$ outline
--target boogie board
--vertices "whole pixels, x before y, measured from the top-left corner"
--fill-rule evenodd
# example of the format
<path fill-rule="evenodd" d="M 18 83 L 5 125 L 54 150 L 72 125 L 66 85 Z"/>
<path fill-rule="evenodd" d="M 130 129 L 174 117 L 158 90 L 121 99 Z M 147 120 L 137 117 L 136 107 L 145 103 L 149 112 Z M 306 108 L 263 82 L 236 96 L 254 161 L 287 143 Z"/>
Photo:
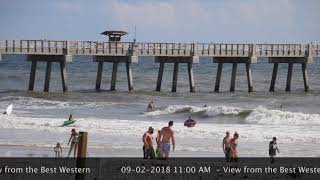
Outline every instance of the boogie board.
<path fill-rule="evenodd" d="M 10 115 L 11 113 L 13 108 L 13 104 L 10 104 L 7 108 L 5 112 L 2 114 L 5 114 Z"/>
<path fill-rule="evenodd" d="M 71 121 L 67 120 L 68 121 L 64 121 L 64 123 L 60 126 L 66 126 L 72 124 L 76 122 L 76 120 Z"/>

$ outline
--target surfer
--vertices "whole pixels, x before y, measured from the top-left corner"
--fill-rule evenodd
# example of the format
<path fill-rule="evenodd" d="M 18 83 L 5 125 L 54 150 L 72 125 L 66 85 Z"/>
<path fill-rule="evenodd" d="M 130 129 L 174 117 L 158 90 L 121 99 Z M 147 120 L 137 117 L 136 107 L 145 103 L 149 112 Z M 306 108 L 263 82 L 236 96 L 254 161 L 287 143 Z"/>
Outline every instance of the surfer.
<path fill-rule="evenodd" d="M 280 153 L 277 146 L 277 138 L 275 137 L 274 136 L 272 141 L 270 141 L 269 146 L 269 154 L 271 162 L 272 163 L 276 162 L 275 161 L 276 152 Z"/>
<path fill-rule="evenodd" d="M 60 143 L 57 143 L 55 147 L 54 146 L 55 157 L 57 158 L 61 157 L 62 153 L 62 149 L 60 145 Z"/>
<path fill-rule="evenodd" d="M 232 139 L 230 141 L 230 148 L 231 152 L 230 159 L 231 162 L 238 162 L 238 150 L 237 145 L 238 147 L 238 141 L 237 141 L 239 137 L 239 134 L 236 132 L 235 132 Z"/>
<path fill-rule="evenodd" d="M 222 148 L 225 155 L 226 161 L 228 162 L 230 161 L 231 147 L 231 143 L 230 145 L 231 141 L 230 143 L 231 140 L 229 130 L 228 132 L 227 130 L 226 135 L 223 139 L 222 144 Z"/>
<path fill-rule="evenodd" d="M 175 136 L 174 132 L 172 128 L 173 124 L 173 121 L 169 121 L 168 126 L 169 127 L 163 127 L 161 131 L 160 132 L 159 138 L 157 143 L 160 144 L 161 157 L 165 159 L 169 158 L 169 155 L 171 147 L 170 140 L 172 143 L 173 148 L 172 149 L 174 152 L 175 148 Z"/>
<path fill-rule="evenodd" d="M 153 101 L 152 99 L 148 105 L 147 110 L 147 112 L 150 112 L 155 110 L 155 106 Z"/>
<path fill-rule="evenodd" d="M 153 138 L 152 135 L 154 131 L 154 129 L 150 126 L 147 132 L 144 133 L 142 140 L 144 144 L 143 147 L 143 153 L 144 159 L 148 159 L 149 156 L 151 160 L 155 158 L 155 153 L 153 147 L 153 141 L 152 143 Z"/>
<path fill-rule="evenodd" d="M 69 139 L 68 144 L 69 145 L 71 141 L 70 150 L 69 148 L 68 158 L 70 155 L 72 150 L 74 150 L 74 157 L 76 157 L 76 154 L 78 146 L 78 135 L 79 137 L 78 131 L 77 133 L 75 129 L 72 129 L 71 131 L 71 135 Z"/>
<path fill-rule="evenodd" d="M 72 114 L 70 114 L 68 120 L 69 121 L 74 121 Z"/>

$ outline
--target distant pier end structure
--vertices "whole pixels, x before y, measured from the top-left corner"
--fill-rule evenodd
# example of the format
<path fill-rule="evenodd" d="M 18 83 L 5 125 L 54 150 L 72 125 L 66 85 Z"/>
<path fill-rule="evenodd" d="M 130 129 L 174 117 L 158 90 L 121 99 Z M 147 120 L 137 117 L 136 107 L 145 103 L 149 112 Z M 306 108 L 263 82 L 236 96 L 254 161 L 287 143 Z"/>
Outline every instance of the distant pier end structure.
<path fill-rule="evenodd" d="M 103 51 L 101 54 L 97 53 L 93 57 L 94 62 L 98 62 L 98 68 L 96 82 L 96 90 L 99 91 L 101 87 L 102 74 L 104 62 L 108 62 L 113 63 L 112 73 L 111 78 L 110 91 L 116 91 L 116 83 L 118 67 L 119 63 L 125 63 L 126 67 L 128 83 L 128 89 L 129 91 L 133 90 L 132 64 L 138 62 L 138 57 L 134 53 L 134 43 L 121 43 L 121 37 L 129 33 L 122 31 L 105 31 L 100 34 L 108 36 L 109 40 L 110 41 L 106 42 L 99 43 L 96 45 L 102 47 Z M 108 50 L 108 53 L 103 52 Z"/>

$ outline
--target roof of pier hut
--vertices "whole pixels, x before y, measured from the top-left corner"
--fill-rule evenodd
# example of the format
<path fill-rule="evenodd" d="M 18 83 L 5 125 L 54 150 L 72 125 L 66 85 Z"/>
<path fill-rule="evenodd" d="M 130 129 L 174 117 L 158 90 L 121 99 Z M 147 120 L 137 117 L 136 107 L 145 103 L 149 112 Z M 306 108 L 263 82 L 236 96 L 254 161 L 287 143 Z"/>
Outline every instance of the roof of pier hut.
<path fill-rule="evenodd" d="M 128 34 L 127 32 L 123 31 L 105 31 L 100 34 L 105 35 L 109 37 L 109 41 L 121 41 L 121 36 Z"/>
<path fill-rule="evenodd" d="M 122 36 L 128 34 L 127 32 L 123 31 L 105 31 L 101 33 L 102 35 L 113 36 Z"/>

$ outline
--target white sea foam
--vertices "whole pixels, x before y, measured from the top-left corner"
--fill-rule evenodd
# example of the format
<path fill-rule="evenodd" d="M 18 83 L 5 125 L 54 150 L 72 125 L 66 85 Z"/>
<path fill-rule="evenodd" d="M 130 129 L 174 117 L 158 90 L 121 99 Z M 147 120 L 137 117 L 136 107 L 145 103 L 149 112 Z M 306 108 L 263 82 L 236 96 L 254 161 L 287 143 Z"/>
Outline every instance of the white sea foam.
<path fill-rule="evenodd" d="M 270 110 L 266 108 L 260 106 L 252 111 L 246 119 L 247 122 L 258 124 L 275 124 L 282 125 L 280 124 L 297 125 L 309 125 L 311 124 L 320 125 L 320 115 L 318 114 L 305 114 L 301 112 L 294 112 L 275 110 Z"/>
<path fill-rule="evenodd" d="M 162 110 L 156 110 L 152 112 L 148 112 L 144 114 L 150 116 L 155 116 L 169 114 L 179 113 L 183 113 L 200 114 L 204 116 L 209 116 L 228 115 L 237 115 L 246 110 L 241 108 L 236 107 L 224 106 L 214 106 L 202 107 L 187 105 L 171 105 L 166 108 Z"/>

